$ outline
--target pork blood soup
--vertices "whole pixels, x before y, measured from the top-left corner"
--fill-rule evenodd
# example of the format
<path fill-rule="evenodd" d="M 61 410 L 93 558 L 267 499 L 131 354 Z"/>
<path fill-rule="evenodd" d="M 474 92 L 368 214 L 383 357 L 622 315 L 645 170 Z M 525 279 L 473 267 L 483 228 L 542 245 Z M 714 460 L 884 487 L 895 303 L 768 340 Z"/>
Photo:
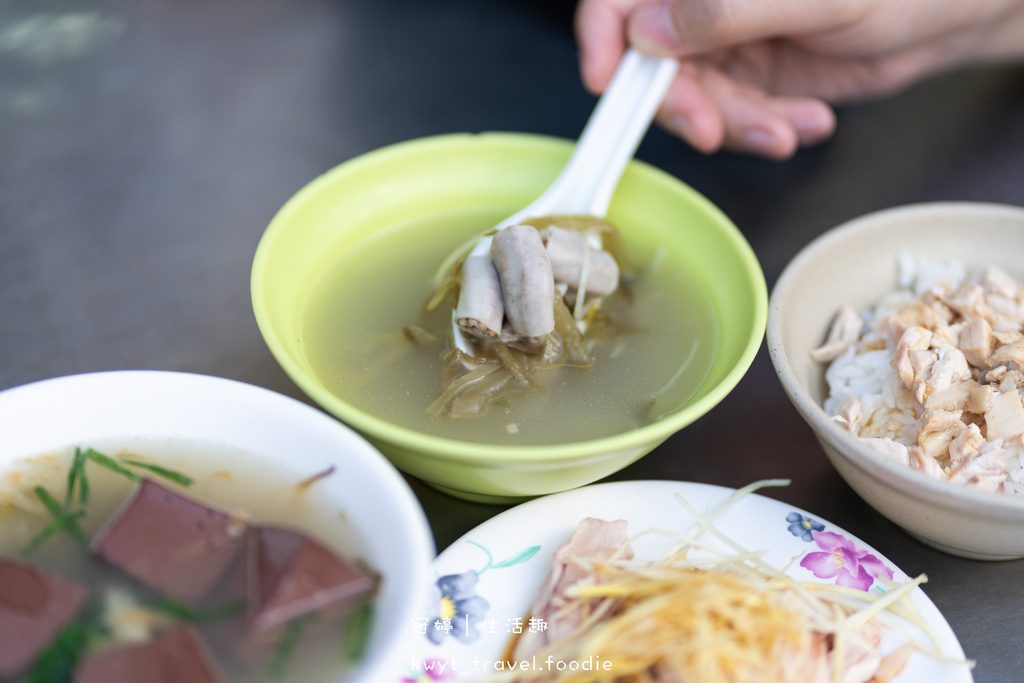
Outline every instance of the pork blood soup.
<path fill-rule="evenodd" d="M 627 232 L 620 252 L 626 256 L 620 286 L 601 300 L 602 334 L 587 335 L 586 346 L 591 361 L 585 367 L 563 364 L 533 373 L 534 387 L 501 395 L 472 417 L 455 417 L 435 410 L 452 353 L 452 305 L 448 301 L 430 310 L 427 303 L 435 293 L 434 273 L 455 248 L 480 234 L 480 226 L 493 225 L 502 217 L 487 209 L 451 210 L 396 224 L 364 241 L 333 266 L 313 296 L 304 321 L 304 343 L 310 364 L 325 387 L 356 407 L 379 418 L 424 433 L 471 442 L 512 445 L 541 445 L 578 442 L 625 432 L 656 421 L 682 407 L 699 389 L 713 363 L 719 327 L 704 285 L 671 263 L 661 248 Z"/>
<path fill-rule="evenodd" d="M 369 624 L 379 574 L 360 557 L 361 540 L 343 515 L 342 505 L 317 489 L 318 480 L 344 474 L 330 470 L 297 477 L 246 453 L 206 444 L 142 441 L 89 444 L 66 452 L 17 460 L 0 479 L 0 575 L 8 590 L 0 590 L 0 644 L 0 681 L 23 680 L 31 670 L 34 681 L 68 680 L 38 673 L 44 669 L 71 668 L 75 680 L 88 682 L 133 678 L 134 667 L 171 661 L 168 681 L 261 683 L 284 680 L 338 683 L 355 660 Z M 29 610 L 15 588 L 47 585 L 51 597 L 46 609 Z M 81 465 L 68 496 L 69 474 L 80 460 Z M 75 652 L 76 664 L 67 668 L 68 651 Z M 66 527 L 53 530 L 54 520 L 64 518 Z M 146 464 L 165 468 L 157 473 Z"/>

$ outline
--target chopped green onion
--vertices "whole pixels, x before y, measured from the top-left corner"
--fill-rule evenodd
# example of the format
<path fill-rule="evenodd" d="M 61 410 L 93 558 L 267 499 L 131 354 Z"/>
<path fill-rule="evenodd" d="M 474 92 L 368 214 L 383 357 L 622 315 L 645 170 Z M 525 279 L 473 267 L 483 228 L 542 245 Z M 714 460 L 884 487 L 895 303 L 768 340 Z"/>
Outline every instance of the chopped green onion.
<path fill-rule="evenodd" d="M 141 468 L 186 487 L 193 483 L 193 479 L 183 474 L 148 462 L 129 459 L 124 459 L 120 462 L 91 448 L 86 451 L 86 457 L 91 460 L 128 478 L 134 482 L 140 481 L 140 475 L 125 467 L 122 463 Z"/>
<path fill-rule="evenodd" d="M 161 467 L 157 465 L 147 462 L 128 459 L 122 459 L 122 463 L 145 469 L 157 475 L 165 478 L 186 487 L 191 485 L 194 480 L 190 477 L 181 473 Z"/>
<path fill-rule="evenodd" d="M 73 680 L 72 674 L 75 667 L 92 644 L 105 637 L 106 631 L 101 620 L 101 607 L 94 601 L 89 601 L 74 621 L 70 622 L 59 631 L 50 643 L 36 658 L 31 670 L 20 679 L 18 683 L 66 683 Z"/>
<path fill-rule="evenodd" d="M 158 604 L 159 609 L 184 621 L 195 623 L 207 623 L 235 615 L 243 611 L 247 604 L 245 599 L 239 599 L 217 608 L 207 611 L 197 611 L 188 606 L 176 601 L 165 599 Z"/>
<path fill-rule="evenodd" d="M 36 485 L 33 490 L 36 495 L 55 519 L 64 516 L 64 509 L 43 486 Z"/>
<path fill-rule="evenodd" d="M 277 645 L 271 665 L 271 673 L 276 677 L 283 677 L 287 670 L 288 664 L 295 646 L 302 632 L 313 620 L 312 614 L 293 619 L 286 627 L 283 634 Z"/>
<path fill-rule="evenodd" d="M 89 486 L 84 467 L 86 458 L 85 454 L 80 448 L 76 447 L 73 461 L 68 473 L 67 484 L 67 488 L 64 506 L 66 510 L 70 507 L 74 494 L 76 482 L 79 488 L 79 501 L 82 505 L 86 504 L 89 493 Z"/>
<path fill-rule="evenodd" d="M 75 512 L 65 514 L 48 525 L 27 544 L 21 551 L 21 556 L 26 557 L 33 552 L 40 545 L 57 531 L 64 529 L 85 515 L 85 510 L 79 510 Z"/>
<path fill-rule="evenodd" d="M 54 640 L 37 658 L 30 672 L 19 683 L 50 683 L 65 682 L 72 679 L 72 671 L 84 653 L 95 630 L 90 624 L 82 621 L 73 621 L 60 631 Z"/>
<path fill-rule="evenodd" d="M 364 653 L 369 637 L 372 626 L 374 614 L 374 605 L 372 600 L 366 600 L 356 608 L 349 620 L 342 635 L 341 653 L 344 661 L 349 662 L 359 661 Z"/>
<path fill-rule="evenodd" d="M 36 495 L 54 518 L 73 540 L 83 546 L 87 544 L 86 536 L 75 521 L 85 513 L 81 510 L 71 513 L 63 508 L 44 487 L 37 485 L 33 490 Z"/>
<path fill-rule="evenodd" d="M 86 457 L 96 463 L 122 475 L 135 482 L 140 481 L 141 477 L 125 467 L 112 458 L 101 453 L 91 448 L 86 451 Z"/>
<path fill-rule="evenodd" d="M 84 533 L 78 525 L 77 520 L 86 514 L 84 510 L 70 511 L 76 496 L 76 486 L 79 505 L 85 506 L 88 501 L 90 488 L 86 472 L 86 462 L 90 460 L 125 477 L 134 482 L 140 482 L 142 477 L 112 458 L 91 448 L 83 450 L 77 446 L 67 475 L 67 486 L 63 506 L 42 486 L 35 486 L 34 492 L 54 518 L 53 522 L 48 525 L 21 550 L 22 557 L 29 555 L 43 542 L 58 531 L 63 530 L 80 545 L 85 546 L 88 542 Z M 147 462 L 125 459 L 125 463 L 148 471 L 187 487 L 193 483 L 193 479 L 183 474 Z"/>

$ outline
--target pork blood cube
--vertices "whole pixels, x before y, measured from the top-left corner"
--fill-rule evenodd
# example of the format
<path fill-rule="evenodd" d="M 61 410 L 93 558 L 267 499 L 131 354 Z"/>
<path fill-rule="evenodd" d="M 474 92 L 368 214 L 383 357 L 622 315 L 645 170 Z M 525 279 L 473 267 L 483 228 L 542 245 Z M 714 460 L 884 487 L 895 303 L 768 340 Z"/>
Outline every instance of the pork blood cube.
<path fill-rule="evenodd" d="M 16 678 L 25 671 L 66 625 L 72 621 L 81 610 L 88 597 L 88 590 L 82 585 L 9 559 L 0 558 L 0 678 Z"/>
<path fill-rule="evenodd" d="M 87 657 L 75 671 L 74 683 L 113 683 L 117 682 L 146 683 L 219 683 L 222 679 L 197 632 L 192 627 L 179 626 L 160 633 L 146 643 L 118 646 L 102 650 Z"/>
<path fill-rule="evenodd" d="M 200 602 L 243 552 L 245 541 L 245 524 L 216 509 L 198 503 L 149 479 L 142 479 L 131 497 L 93 541 L 93 548 L 96 553 L 131 576 L 168 598 L 192 605 Z"/>
<path fill-rule="evenodd" d="M 340 611 L 376 588 L 377 578 L 337 556 L 317 542 L 297 532 L 276 527 L 262 526 L 250 528 L 247 558 L 248 603 L 251 626 L 255 632 L 264 632 L 278 628 L 299 617 L 316 612 Z"/>

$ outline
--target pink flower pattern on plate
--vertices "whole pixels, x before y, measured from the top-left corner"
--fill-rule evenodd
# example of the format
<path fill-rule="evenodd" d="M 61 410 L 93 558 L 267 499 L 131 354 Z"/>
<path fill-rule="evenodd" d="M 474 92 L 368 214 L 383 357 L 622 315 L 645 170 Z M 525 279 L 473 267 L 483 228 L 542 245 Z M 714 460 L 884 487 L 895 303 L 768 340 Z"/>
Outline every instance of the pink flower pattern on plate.
<path fill-rule="evenodd" d="M 893 571 L 884 565 L 878 557 L 856 546 L 851 540 L 833 532 L 811 531 L 813 539 L 822 551 L 809 553 L 800 561 L 800 566 L 812 571 L 817 578 L 824 579 L 836 578 L 835 585 L 853 588 L 864 591 L 869 590 L 877 577 L 893 578 Z"/>

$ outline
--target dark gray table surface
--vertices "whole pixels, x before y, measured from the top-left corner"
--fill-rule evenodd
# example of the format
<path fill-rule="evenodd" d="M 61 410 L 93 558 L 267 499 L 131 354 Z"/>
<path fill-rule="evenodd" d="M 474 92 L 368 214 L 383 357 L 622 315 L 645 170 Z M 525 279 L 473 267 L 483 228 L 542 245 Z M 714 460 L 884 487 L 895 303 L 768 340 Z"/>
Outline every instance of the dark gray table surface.
<path fill-rule="evenodd" d="M 510 130 L 576 137 L 595 101 L 579 84 L 571 25 L 572 2 L 532 0 L 8 0 L 0 4 L 0 389 L 82 371 L 147 368 L 203 373 L 242 380 L 308 401 L 273 359 L 259 335 L 250 306 L 248 275 L 256 244 L 275 211 L 306 182 L 340 162 L 377 147 L 420 136 L 459 131 Z M 702 156 L 657 129 L 649 134 L 637 155 L 697 188 L 730 215 L 752 244 L 771 287 L 788 260 L 815 235 L 848 218 L 897 204 L 946 199 L 1024 203 L 1024 69 L 1004 67 L 958 72 L 929 80 L 894 98 L 842 108 L 835 138 L 782 164 L 727 154 Z M 809 510 L 869 542 L 909 574 L 928 573 L 926 592 L 942 611 L 976 665 L 977 683 L 1024 681 L 1024 561 L 985 563 L 943 555 L 915 541 L 862 502 L 836 474 L 783 392 L 763 347 L 749 372 L 729 397 L 700 420 L 612 479 L 672 479 L 738 486 L 766 477 L 791 477 L 792 486 L 767 494 Z M 504 508 L 459 502 L 413 481 L 441 548 Z"/>

